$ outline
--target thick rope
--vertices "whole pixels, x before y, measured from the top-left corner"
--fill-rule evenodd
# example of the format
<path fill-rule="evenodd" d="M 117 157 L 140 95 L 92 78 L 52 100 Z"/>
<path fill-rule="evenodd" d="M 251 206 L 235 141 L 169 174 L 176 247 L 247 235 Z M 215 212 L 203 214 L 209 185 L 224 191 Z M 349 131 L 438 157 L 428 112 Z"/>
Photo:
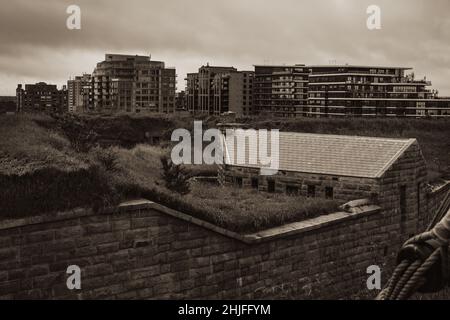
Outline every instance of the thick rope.
<path fill-rule="evenodd" d="M 399 294 L 396 298 L 398 300 L 404 300 L 410 297 L 415 291 L 421 287 L 420 283 L 427 282 L 424 276 L 429 269 L 437 262 L 440 256 L 441 250 L 442 249 L 438 248 L 421 264 L 410 278 L 406 284 L 404 285 Z"/>
<path fill-rule="evenodd" d="M 417 260 L 411 264 L 410 264 L 406 270 L 402 275 L 395 286 L 395 287 L 391 295 L 388 299 L 395 299 L 409 279 L 420 266 L 421 262 Z"/>
<path fill-rule="evenodd" d="M 432 254 L 425 259 L 425 261 L 419 260 L 412 261 L 404 260 L 396 267 L 391 277 L 386 286 L 376 298 L 380 300 L 394 299 L 401 300 L 407 299 L 411 296 L 426 283 L 426 279 L 425 275 L 432 266 L 437 263 L 442 255 L 444 247 L 449 245 L 450 237 L 450 191 L 444 200 L 441 204 L 436 214 L 427 229 L 427 231 L 408 240 L 404 245 L 421 244 L 433 239 L 438 243 L 439 247 L 434 250 Z"/>
<path fill-rule="evenodd" d="M 409 265 L 409 263 L 407 260 L 403 260 L 395 269 L 391 277 L 388 282 L 387 286 L 380 293 L 377 297 L 376 299 L 379 300 L 383 300 L 390 296 L 398 280 L 405 270 Z"/>
<path fill-rule="evenodd" d="M 441 248 L 437 248 L 423 263 L 419 260 L 417 260 L 412 263 L 406 260 L 402 261 L 396 268 L 386 288 L 378 295 L 377 299 L 382 300 L 391 300 L 395 299 L 400 300 L 404 300 L 408 298 L 427 281 L 424 276 L 429 269 L 438 261 L 441 253 Z"/>
<path fill-rule="evenodd" d="M 406 245 L 416 243 L 425 242 L 435 237 L 431 231 L 427 231 L 425 232 L 420 234 L 406 241 L 404 245 Z"/>
<path fill-rule="evenodd" d="M 406 300 L 410 298 L 419 288 L 426 284 L 426 279 L 424 278 L 420 278 L 415 285 L 412 285 L 410 290 L 409 291 L 403 290 L 401 292 L 397 298 L 397 300 Z"/>

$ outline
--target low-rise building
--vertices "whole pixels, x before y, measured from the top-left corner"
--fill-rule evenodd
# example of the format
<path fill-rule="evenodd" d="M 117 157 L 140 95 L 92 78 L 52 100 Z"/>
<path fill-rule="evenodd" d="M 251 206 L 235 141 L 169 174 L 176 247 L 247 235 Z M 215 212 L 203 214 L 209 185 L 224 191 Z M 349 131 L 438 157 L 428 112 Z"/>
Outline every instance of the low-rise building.
<path fill-rule="evenodd" d="M 370 199 L 386 208 L 398 208 L 400 218 L 410 222 L 409 215 L 416 222 L 420 214 L 425 214 L 424 204 L 426 199 L 426 179 L 427 175 L 426 164 L 417 141 L 413 139 L 397 139 L 333 135 L 311 134 L 284 132 L 279 132 L 279 149 L 278 172 L 273 175 L 261 175 L 260 169 L 268 166 L 262 166 L 256 149 L 248 146 L 258 146 L 260 142 L 249 139 L 245 130 L 229 130 L 225 151 L 226 163 L 220 167 L 219 174 L 220 182 L 243 188 L 252 188 L 262 192 L 277 193 L 284 193 L 294 196 L 316 197 L 334 199 L 343 202 L 364 198 Z M 240 146 L 240 154 L 236 143 L 231 143 L 232 137 L 246 141 L 245 148 Z M 404 225 L 412 231 L 416 226 Z M 267 149 L 274 147 L 269 144 Z M 258 161 L 252 161 L 252 157 Z"/>

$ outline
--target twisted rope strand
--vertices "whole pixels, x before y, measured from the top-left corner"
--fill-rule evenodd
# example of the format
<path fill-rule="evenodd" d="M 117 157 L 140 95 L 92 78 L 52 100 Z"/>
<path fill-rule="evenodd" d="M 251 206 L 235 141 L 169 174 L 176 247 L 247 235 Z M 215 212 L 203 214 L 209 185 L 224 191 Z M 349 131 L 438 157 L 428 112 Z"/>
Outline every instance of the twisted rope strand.
<path fill-rule="evenodd" d="M 435 237 L 431 231 L 427 231 L 427 232 L 422 233 L 410 239 L 405 242 L 404 246 L 407 245 L 420 242 L 425 242 Z"/>
<path fill-rule="evenodd" d="M 411 285 L 411 290 L 407 291 L 406 290 L 402 290 L 397 298 L 397 300 L 406 300 L 412 296 L 416 291 L 426 283 L 426 279 L 424 278 L 420 278 L 419 281 L 417 281 L 416 285 L 412 286 Z"/>
<path fill-rule="evenodd" d="M 424 276 L 427 271 L 437 262 L 440 256 L 441 250 L 442 249 L 438 248 L 424 261 L 414 273 L 402 289 L 402 292 L 398 296 L 406 296 L 414 294 L 413 290 L 421 280 L 425 280 Z"/>
<path fill-rule="evenodd" d="M 403 260 L 395 269 L 385 288 L 380 293 L 377 297 L 376 299 L 379 300 L 384 300 L 391 295 L 394 288 L 399 278 L 407 267 L 408 267 L 409 263 L 409 261 L 405 260 Z"/>
<path fill-rule="evenodd" d="M 408 281 L 412 275 L 419 267 L 422 261 L 418 260 L 417 260 L 410 264 L 406 270 L 402 275 L 396 285 L 392 293 L 392 294 L 387 298 L 392 300 L 395 299 L 400 292 L 403 287 Z"/>

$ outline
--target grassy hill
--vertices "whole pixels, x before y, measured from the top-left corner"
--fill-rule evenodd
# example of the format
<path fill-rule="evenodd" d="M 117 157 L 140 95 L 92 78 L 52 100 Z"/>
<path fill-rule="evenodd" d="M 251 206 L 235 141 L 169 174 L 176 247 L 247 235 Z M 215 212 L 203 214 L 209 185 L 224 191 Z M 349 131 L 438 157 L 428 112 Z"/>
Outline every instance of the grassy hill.
<path fill-rule="evenodd" d="M 168 152 L 166 149 L 139 144 L 130 149 L 118 146 L 105 148 L 98 147 L 96 141 L 97 132 L 82 119 L 66 119 L 62 121 L 43 116 L 20 116 L 0 117 L 0 134 L 3 138 L 0 143 L 0 218 L 9 218 L 60 211 L 80 207 L 92 207 L 98 209 L 110 206 L 131 198 L 143 197 L 225 228 L 239 232 L 251 232 L 336 211 L 339 204 L 332 200 L 292 197 L 280 194 L 264 194 L 251 190 L 246 190 L 192 181 L 190 194 L 181 195 L 167 189 L 163 180 L 160 156 Z M 212 168 L 192 166 L 186 168 L 189 176 L 203 175 L 210 172 Z M 124 120 L 114 120 L 124 124 Z"/>
<path fill-rule="evenodd" d="M 254 128 L 277 129 L 284 131 L 312 133 L 356 135 L 365 136 L 400 138 L 417 138 L 429 167 L 430 181 L 440 177 L 450 177 L 450 119 L 428 119 L 382 118 L 369 119 L 365 118 L 304 118 L 292 119 L 242 118 L 235 121 Z M 146 135 L 161 137 L 162 144 L 167 145 L 170 140 L 172 131 L 177 128 L 184 128 L 192 131 L 193 125 L 193 118 L 188 116 L 166 115 L 136 115 L 121 114 L 113 116 L 99 115 L 73 117 L 64 115 L 73 121 L 85 123 L 79 128 L 87 128 L 95 133 L 95 140 L 105 139 L 123 147 L 131 148 L 137 144 L 149 142 Z M 215 127 L 217 123 L 225 121 L 219 117 L 209 116 L 201 116 L 195 118 L 202 121 L 204 130 Z M 44 122 L 40 125 L 53 127 L 55 123 L 48 124 Z"/>
<path fill-rule="evenodd" d="M 41 213 L 65 210 L 77 207 L 91 207 L 96 208 L 109 206 L 118 203 L 119 198 L 107 174 L 100 164 L 93 158 L 75 151 L 67 138 L 54 131 L 38 126 L 34 120 L 50 120 L 44 117 L 14 116 L 0 116 L 0 180 L 0 217 L 18 217 Z"/>
<path fill-rule="evenodd" d="M 165 116 L 156 115 L 80 116 L 67 115 L 56 118 L 44 116 L 0 116 L 0 193 L 1 201 L 0 216 L 11 217 L 69 209 L 80 206 L 92 206 L 96 209 L 114 205 L 125 199 L 143 197 L 238 232 L 250 232 L 312 217 L 337 210 L 338 203 L 317 199 L 297 198 L 284 195 L 259 193 L 254 191 L 195 182 L 191 183 L 191 192 L 186 195 L 179 195 L 167 189 L 161 176 L 160 156 L 168 151 L 171 131 L 177 128 L 192 130 L 193 119 L 189 117 Z M 418 139 L 429 166 L 430 180 L 448 175 L 450 164 L 450 120 L 386 119 L 299 119 L 283 121 L 272 119 L 239 119 L 238 121 L 255 128 L 278 129 L 282 131 L 412 138 Z M 186 167 L 190 176 L 214 174 L 216 168 L 205 166 Z M 146 144 L 146 132 L 163 136 L 161 146 L 150 146 Z M 213 126 L 222 119 L 204 116 L 204 130 Z M 105 137 L 117 143 L 114 147 L 102 148 L 97 146 L 100 140 Z"/>

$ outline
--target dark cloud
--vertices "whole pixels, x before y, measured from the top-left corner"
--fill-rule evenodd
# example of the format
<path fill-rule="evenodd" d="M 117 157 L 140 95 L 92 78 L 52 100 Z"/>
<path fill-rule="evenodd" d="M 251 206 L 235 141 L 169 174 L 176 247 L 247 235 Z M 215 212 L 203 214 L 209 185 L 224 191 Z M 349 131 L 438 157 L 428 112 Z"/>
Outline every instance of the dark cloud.
<path fill-rule="evenodd" d="M 450 4 L 449 0 L 307 0 L 281 0 L 274 2 L 255 0 L 141 0 L 118 1 L 106 0 L 40 0 L 16 0 L 1 3 L 0 17 L 0 94 L 14 94 L 16 83 L 43 80 L 61 85 L 70 76 L 94 70 L 95 63 L 102 60 L 105 52 L 152 54 L 153 59 L 164 60 L 170 66 L 176 66 L 178 73 L 178 89 L 183 89 L 185 73 L 194 71 L 204 63 L 232 65 L 242 69 L 252 69 L 252 64 L 269 63 L 289 63 L 328 64 L 331 59 L 340 63 L 413 66 L 418 76 L 426 75 L 442 93 L 450 95 L 450 19 L 448 15 Z M 382 30 L 369 32 L 366 27 L 366 8 L 372 4 L 378 4 L 382 10 Z M 66 26 L 66 7 L 71 4 L 80 5 L 82 16 L 82 30 L 68 30 Z"/>

